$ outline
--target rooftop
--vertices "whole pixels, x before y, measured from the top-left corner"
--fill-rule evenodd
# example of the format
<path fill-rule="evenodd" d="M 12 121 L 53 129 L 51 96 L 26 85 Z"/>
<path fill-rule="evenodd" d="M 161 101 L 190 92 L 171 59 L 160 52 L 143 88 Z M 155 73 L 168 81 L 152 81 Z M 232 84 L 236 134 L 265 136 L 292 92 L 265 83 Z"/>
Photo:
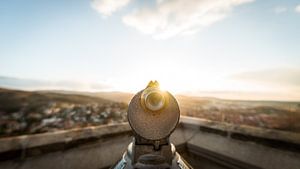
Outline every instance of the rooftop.
<path fill-rule="evenodd" d="M 290 132 L 236 125 L 214 122 L 197 118 L 182 116 L 179 124 L 171 137 L 171 142 L 175 144 L 177 150 L 193 167 L 199 169 L 248 168 L 253 168 L 280 169 L 284 168 L 295 169 L 300 165 L 300 134 Z M 6 169 L 11 168 L 33 169 L 38 168 L 51 169 L 56 168 L 75 169 L 80 168 L 91 169 L 108 168 L 118 160 L 126 149 L 132 138 L 131 129 L 127 123 L 116 124 L 82 128 L 31 135 L 17 136 L 0 139 L 0 168 Z"/>

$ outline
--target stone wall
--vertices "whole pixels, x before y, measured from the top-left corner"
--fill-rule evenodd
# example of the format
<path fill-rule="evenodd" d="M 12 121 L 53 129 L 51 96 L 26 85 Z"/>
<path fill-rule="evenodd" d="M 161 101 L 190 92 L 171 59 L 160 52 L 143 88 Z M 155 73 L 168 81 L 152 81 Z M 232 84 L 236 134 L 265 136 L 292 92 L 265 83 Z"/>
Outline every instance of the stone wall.
<path fill-rule="evenodd" d="M 299 134 L 280 131 L 262 129 L 245 126 L 237 126 L 187 117 L 181 117 L 180 123 L 171 137 L 171 142 L 174 143 L 180 153 L 196 168 L 250 168 L 282 169 L 285 168 L 293 169 L 299 168 L 300 164 L 300 138 Z M 13 168 L 18 169 L 78 169 L 82 168 L 91 169 L 107 168 L 115 163 L 126 149 L 132 138 L 131 130 L 127 122 L 122 124 L 92 127 L 49 133 L 5 138 L 0 140 L 0 169 L 9 169 Z"/>

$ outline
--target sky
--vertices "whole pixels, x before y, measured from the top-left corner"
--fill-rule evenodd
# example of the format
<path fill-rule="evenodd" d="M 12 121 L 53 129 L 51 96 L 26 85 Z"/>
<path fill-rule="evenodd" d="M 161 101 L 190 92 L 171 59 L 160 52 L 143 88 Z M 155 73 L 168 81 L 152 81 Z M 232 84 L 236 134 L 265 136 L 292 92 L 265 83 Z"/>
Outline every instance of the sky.
<path fill-rule="evenodd" d="M 1 0 L 0 5 L 0 86 L 32 90 L 49 89 L 77 90 L 86 91 L 115 91 L 136 92 L 144 88 L 149 80 L 158 80 L 162 88 L 178 94 L 186 94 L 198 96 L 208 96 L 237 99 L 282 100 L 300 100 L 300 0 L 290 0 L 163 0 L 57 0 L 46 1 L 34 0 Z"/>

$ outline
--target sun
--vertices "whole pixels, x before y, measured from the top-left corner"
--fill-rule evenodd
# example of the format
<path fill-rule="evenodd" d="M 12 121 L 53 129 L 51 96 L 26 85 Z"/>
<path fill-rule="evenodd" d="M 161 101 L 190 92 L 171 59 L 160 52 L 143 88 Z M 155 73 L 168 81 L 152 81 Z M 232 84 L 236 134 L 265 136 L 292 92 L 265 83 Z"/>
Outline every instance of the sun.
<path fill-rule="evenodd" d="M 131 83 L 126 85 L 132 86 L 133 84 L 137 84 L 136 86 L 142 87 L 146 87 L 149 81 L 153 80 L 157 80 L 159 82 L 160 86 L 161 89 L 167 91 L 174 93 L 178 93 L 195 88 L 196 85 L 191 82 L 195 81 L 195 73 L 197 72 L 190 67 L 187 67 L 181 64 L 180 65 L 180 61 L 176 61 L 175 59 L 173 60 L 158 60 L 160 61 L 154 60 L 150 60 L 147 65 L 143 65 L 138 68 L 139 71 L 135 72 L 134 77 L 135 75 L 135 77 Z"/>
<path fill-rule="evenodd" d="M 147 64 L 139 65 L 133 68 L 129 68 L 126 73 L 122 74 L 122 77 L 116 77 L 116 80 L 111 84 L 118 84 L 117 90 L 128 91 L 133 93 L 137 91 L 146 87 L 148 83 L 152 80 L 156 80 L 159 82 L 161 90 L 168 91 L 175 94 L 179 94 L 194 91 L 222 91 L 239 89 L 244 86 L 236 84 L 227 80 L 226 74 L 211 70 L 201 67 L 195 67 L 183 63 L 185 62 L 181 60 L 171 59 L 166 60 L 162 59 L 159 60 L 155 59 L 147 60 Z"/>

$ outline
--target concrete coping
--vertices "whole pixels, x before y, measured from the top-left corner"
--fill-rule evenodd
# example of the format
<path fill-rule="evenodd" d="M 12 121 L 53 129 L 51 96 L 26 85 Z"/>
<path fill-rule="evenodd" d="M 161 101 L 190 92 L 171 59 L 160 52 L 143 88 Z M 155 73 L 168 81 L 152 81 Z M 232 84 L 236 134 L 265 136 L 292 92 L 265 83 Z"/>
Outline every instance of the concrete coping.
<path fill-rule="evenodd" d="M 0 153 L 4 152 L 30 148 L 53 144 L 58 143 L 67 143 L 73 141 L 82 139 L 95 138 L 100 138 L 106 135 L 111 135 L 129 132 L 132 131 L 128 123 L 121 123 L 119 124 L 112 124 L 108 125 L 94 126 L 83 128 L 79 128 L 67 130 L 64 130 L 53 132 L 29 135 L 25 135 L 3 138 L 0 139 Z M 180 121 L 180 126 L 185 127 L 196 127 L 200 129 L 202 127 L 228 132 L 229 134 L 234 133 L 269 139 L 278 140 L 298 144 L 300 145 L 300 133 L 296 133 L 277 130 L 267 129 L 255 127 L 240 125 L 236 125 L 225 123 L 216 122 L 203 119 L 196 118 L 184 116 L 181 116 Z"/>
<path fill-rule="evenodd" d="M 30 148 L 47 145 L 58 143 L 66 143 L 77 140 L 91 138 L 95 137 L 100 139 L 102 136 L 109 135 L 117 134 L 132 131 L 128 123 L 121 123 L 119 124 L 104 125 L 98 126 L 94 126 L 83 128 L 78 128 L 74 129 L 57 131 L 53 132 L 37 134 L 16 136 L 4 138 L 0 139 L 0 153 L 10 151 Z"/>
<path fill-rule="evenodd" d="M 191 126 L 202 127 L 213 129 L 221 131 L 228 132 L 228 136 L 235 133 L 244 135 L 248 136 L 259 137 L 259 138 L 275 140 L 282 141 L 290 143 L 299 144 L 300 146 L 300 133 L 284 131 L 280 130 L 262 128 L 245 125 L 236 125 L 228 123 L 224 123 L 197 118 L 184 116 L 185 117 L 181 117 L 180 122 L 183 127 L 187 127 Z"/>

